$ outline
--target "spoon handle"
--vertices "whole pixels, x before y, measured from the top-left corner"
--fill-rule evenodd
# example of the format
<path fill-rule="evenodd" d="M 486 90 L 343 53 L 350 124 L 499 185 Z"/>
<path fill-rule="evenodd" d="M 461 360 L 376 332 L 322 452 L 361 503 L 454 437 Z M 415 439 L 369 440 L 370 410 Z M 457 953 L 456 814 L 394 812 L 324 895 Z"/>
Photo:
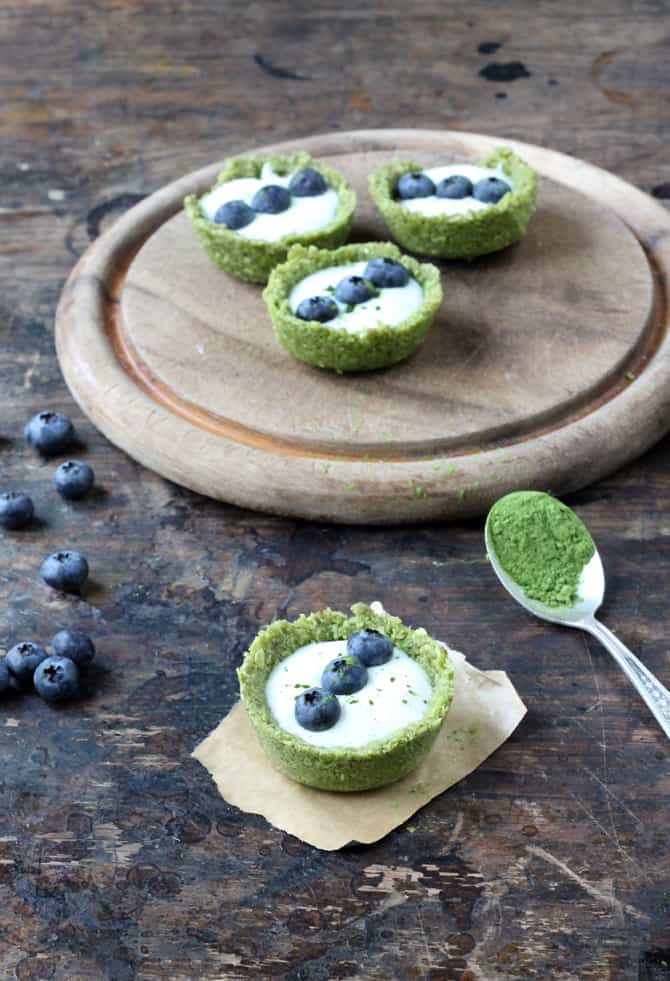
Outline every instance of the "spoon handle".
<path fill-rule="evenodd" d="M 585 629 L 599 640 L 614 658 L 649 708 L 668 738 L 670 738 L 670 693 L 633 653 L 603 624 L 593 618 L 581 624 Z"/>

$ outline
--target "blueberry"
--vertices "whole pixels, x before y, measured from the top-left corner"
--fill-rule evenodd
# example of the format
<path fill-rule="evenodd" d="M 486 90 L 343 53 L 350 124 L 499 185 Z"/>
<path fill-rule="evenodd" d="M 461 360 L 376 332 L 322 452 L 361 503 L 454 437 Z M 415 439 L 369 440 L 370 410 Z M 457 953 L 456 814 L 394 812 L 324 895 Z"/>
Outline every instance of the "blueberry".
<path fill-rule="evenodd" d="M 473 196 L 481 202 L 492 204 L 498 203 L 511 189 L 509 185 L 504 181 L 496 177 L 488 177 L 479 181 L 474 185 Z"/>
<path fill-rule="evenodd" d="M 390 639 L 373 629 L 364 629 L 348 637 L 347 646 L 347 654 L 358 659 L 364 665 L 368 667 L 383 664 L 390 660 L 394 647 Z"/>
<path fill-rule="evenodd" d="M 368 262 L 364 271 L 364 278 L 368 280 L 375 286 L 379 288 L 405 287 L 409 280 L 409 274 L 404 266 L 399 262 L 391 258 L 377 258 Z"/>
<path fill-rule="evenodd" d="M 304 168 L 294 173 L 289 182 L 288 188 L 291 193 L 298 197 L 304 197 L 317 196 L 323 194 L 327 189 L 327 184 L 324 178 L 319 172 L 312 168 Z"/>
<path fill-rule="evenodd" d="M 368 676 L 366 667 L 356 658 L 347 655 L 336 658 L 328 663 L 322 674 L 321 681 L 323 688 L 335 694 L 352 694 L 365 686 Z"/>
<path fill-rule="evenodd" d="M 213 221 L 217 224 L 223 224 L 232 230 L 237 230 L 250 224 L 255 218 L 255 212 L 251 207 L 241 200 L 232 200 L 225 203 L 218 208 L 214 216 Z"/>
<path fill-rule="evenodd" d="M 352 305 L 358 304 L 370 299 L 375 295 L 375 290 L 372 285 L 361 276 L 353 275 L 344 278 L 339 282 L 335 288 L 334 294 L 336 299 L 343 304 Z"/>
<path fill-rule="evenodd" d="M 66 499 L 74 500 L 82 498 L 89 492 L 93 485 L 95 477 L 93 469 L 88 464 L 70 460 L 63 463 L 57 468 L 53 476 L 53 484 L 56 490 Z"/>
<path fill-rule="evenodd" d="M 314 687 L 303 692 L 296 698 L 294 712 L 296 720 L 302 727 L 311 731 L 322 731 L 330 728 L 338 721 L 341 711 L 339 702 L 335 695 L 327 692 L 320 688 Z"/>
<path fill-rule="evenodd" d="M 25 689 L 31 685 L 34 672 L 38 665 L 48 657 L 47 652 L 41 644 L 29 641 L 25 641 L 17 644 L 10 649 L 6 656 L 6 664 L 9 671 L 18 684 L 19 688 Z"/>
<path fill-rule="evenodd" d="M 34 686 L 38 694 L 48 702 L 63 702 L 75 695 L 79 686 L 79 671 L 77 665 L 69 658 L 51 656 L 42 661 L 34 672 Z"/>
<path fill-rule="evenodd" d="M 295 314 L 298 318 L 308 321 L 316 321 L 324 323 L 333 319 L 338 313 L 338 307 L 331 298 L 322 296 L 316 296 L 303 300 L 297 307 Z"/>
<path fill-rule="evenodd" d="M 50 586 L 61 591 L 71 593 L 79 593 L 88 576 L 89 568 L 86 558 L 77 551 L 65 550 L 51 554 L 43 563 L 40 570 L 42 578 Z"/>
<path fill-rule="evenodd" d="M 7 657 L 0 658 L 0 695 L 10 689 L 10 674 L 7 662 Z"/>
<path fill-rule="evenodd" d="M 0 527 L 12 530 L 24 529 L 32 520 L 34 513 L 33 502 L 29 496 L 20 492 L 11 491 L 0 494 Z"/>
<path fill-rule="evenodd" d="M 428 197 L 434 194 L 436 190 L 434 182 L 425 174 L 420 172 L 404 173 L 399 179 L 396 186 L 396 194 L 401 199 L 410 199 Z"/>
<path fill-rule="evenodd" d="M 287 189 L 279 185 L 266 185 L 258 190 L 252 199 L 251 206 L 255 212 L 259 212 L 273 214 L 281 213 L 289 208 L 291 203 L 291 195 Z"/>
<path fill-rule="evenodd" d="M 82 631 L 75 629 L 65 629 L 58 632 L 53 638 L 51 644 L 53 657 L 64 657 L 73 661 L 79 668 L 83 668 L 93 660 L 95 653 L 95 647 L 90 637 Z"/>
<path fill-rule="evenodd" d="M 33 416 L 25 427 L 24 434 L 29 444 L 44 456 L 51 456 L 63 452 L 75 442 L 75 431 L 71 420 L 64 415 L 46 411 Z"/>
<path fill-rule="evenodd" d="M 473 195 L 473 186 L 471 181 L 467 178 L 461 175 L 452 175 L 441 180 L 436 187 L 436 194 L 438 198 L 455 199 L 462 199 Z"/>

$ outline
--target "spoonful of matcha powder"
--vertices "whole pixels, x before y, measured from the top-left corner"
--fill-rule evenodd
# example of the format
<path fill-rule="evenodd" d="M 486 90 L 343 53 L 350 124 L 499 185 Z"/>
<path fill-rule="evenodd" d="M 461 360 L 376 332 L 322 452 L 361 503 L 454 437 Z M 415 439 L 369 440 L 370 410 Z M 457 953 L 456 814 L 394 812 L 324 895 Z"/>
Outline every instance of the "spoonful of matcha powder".
<path fill-rule="evenodd" d="M 487 523 L 487 534 L 497 561 L 510 578 L 523 589 L 527 597 L 554 608 L 572 606 L 577 600 L 581 572 L 595 552 L 594 542 L 584 524 L 567 506 L 544 492 L 522 491 L 508 494 L 499 500 L 490 511 Z"/>

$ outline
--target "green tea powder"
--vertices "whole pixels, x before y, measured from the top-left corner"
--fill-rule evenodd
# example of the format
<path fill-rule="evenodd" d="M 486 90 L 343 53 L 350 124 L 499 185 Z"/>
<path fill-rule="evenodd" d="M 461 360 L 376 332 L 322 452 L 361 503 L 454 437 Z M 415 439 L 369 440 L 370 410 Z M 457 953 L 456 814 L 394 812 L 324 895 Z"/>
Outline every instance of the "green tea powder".
<path fill-rule="evenodd" d="M 581 572 L 595 552 L 595 546 L 587 529 L 581 521 L 568 507 L 545 493 L 528 491 L 510 493 L 499 500 L 490 511 L 487 524 L 489 540 L 497 560 L 504 570 L 524 591 L 528 598 L 539 601 L 550 607 L 572 606 L 577 599 Z"/>

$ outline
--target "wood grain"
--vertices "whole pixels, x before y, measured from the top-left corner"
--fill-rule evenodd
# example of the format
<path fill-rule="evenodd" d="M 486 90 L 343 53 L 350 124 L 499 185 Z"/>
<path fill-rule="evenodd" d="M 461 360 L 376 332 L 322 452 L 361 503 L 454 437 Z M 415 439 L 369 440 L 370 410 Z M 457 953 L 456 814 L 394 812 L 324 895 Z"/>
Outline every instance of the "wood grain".
<path fill-rule="evenodd" d="M 615 178 L 544 149 L 517 146 L 543 174 L 546 168 L 563 182 L 542 182 L 539 208 L 524 242 L 500 255 L 472 264 L 442 264 L 446 299 L 426 343 L 415 357 L 391 370 L 363 376 L 338 376 L 294 362 L 275 342 L 258 288 L 223 275 L 204 255 L 180 209 L 184 192 L 209 187 L 220 165 L 186 177 L 138 205 L 88 251 L 66 285 L 57 318 L 57 344 L 64 374 L 76 398 L 102 431 L 140 461 L 176 481 L 214 497 L 272 512 L 361 523 L 396 523 L 479 513 L 506 491 L 526 486 L 578 488 L 637 454 L 662 433 L 658 424 L 670 381 L 670 348 L 666 339 L 664 247 L 652 244 L 668 225 L 664 210 Z M 361 202 L 353 237 L 365 241 L 385 235 L 365 192 L 368 173 L 398 153 L 427 162 L 477 158 L 490 152 L 496 141 L 466 134 L 389 131 L 313 138 L 281 147 L 289 152 L 303 146 L 341 168 L 357 190 Z M 653 273 L 639 241 L 643 242 L 664 275 L 655 296 Z M 640 239 L 630 233 L 621 219 L 627 219 Z M 183 454 L 187 441 L 197 451 Z"/>
<path fill-rule="evenodd" d="M 344 4 L 94 0 L 6 0 L 0 7 L 0 78 L 3 85 L 0 242 L 0 484 L 29 490 L 41 522 L 22 535 L 1 536 L 0 648 L 29 637 L 46 640 L 61 626 L 81 626 L 95 636 L 99 661 L 80 704 L 56 711 L 32 697 L 2 702 L 0 718 L 0 977 L 60 981 L 241 981 L 252 979 L 398 981 L 668 981 L 670 862 L 667 845 L 670 772 L 667 742 L 620 672 L 589 639 L 538 624 L 509 602 L 485 563 L 481 521 L 373 530 L 268 517 L 202 498 L 144 470 L 100 435 L 73 402 L 57 367 L 52 328 L 58 296 L 76 258 L 132 204 L 186 173 L 251 146 L 328 131 L 397 126 L 473 130 L 547 146 L 592 162 L 666 201 L 670 199 L 667 3 L 594 0 L 591 4 L 427 0 L 411 10 L 398 0 Z M 377 597 L 398 614 L 467 652 L 477 667 L 507 669 L 530 710 L 518 734 L 478 771 L 377 845 L 325 856 L 222 803 L 190 751 L 234 704 L 235 667 L 255 630 L 275 617 Z M 568 499 L 596 537 L 608 575 L 604 619 L 668 685 L 667 583 L 670 578 L 670 440 L 666 437 L 640 459 Z M 70 413 L 86 446 L 76 452 L 96 468 L 99 492 L 79 505 L 65 505 L 49 487 L 52 469 L 29 453 L 19 434 L 29 415 L 49 406 Z M 44 587 L 37 574 L 42 557 L 66 544 L 83 550 L 91 562 L 91 584 L 81 600 L 61 598 Z M 491 83 L 478 74 L 488 64 L 523 63 L 531 77 Z"/>

